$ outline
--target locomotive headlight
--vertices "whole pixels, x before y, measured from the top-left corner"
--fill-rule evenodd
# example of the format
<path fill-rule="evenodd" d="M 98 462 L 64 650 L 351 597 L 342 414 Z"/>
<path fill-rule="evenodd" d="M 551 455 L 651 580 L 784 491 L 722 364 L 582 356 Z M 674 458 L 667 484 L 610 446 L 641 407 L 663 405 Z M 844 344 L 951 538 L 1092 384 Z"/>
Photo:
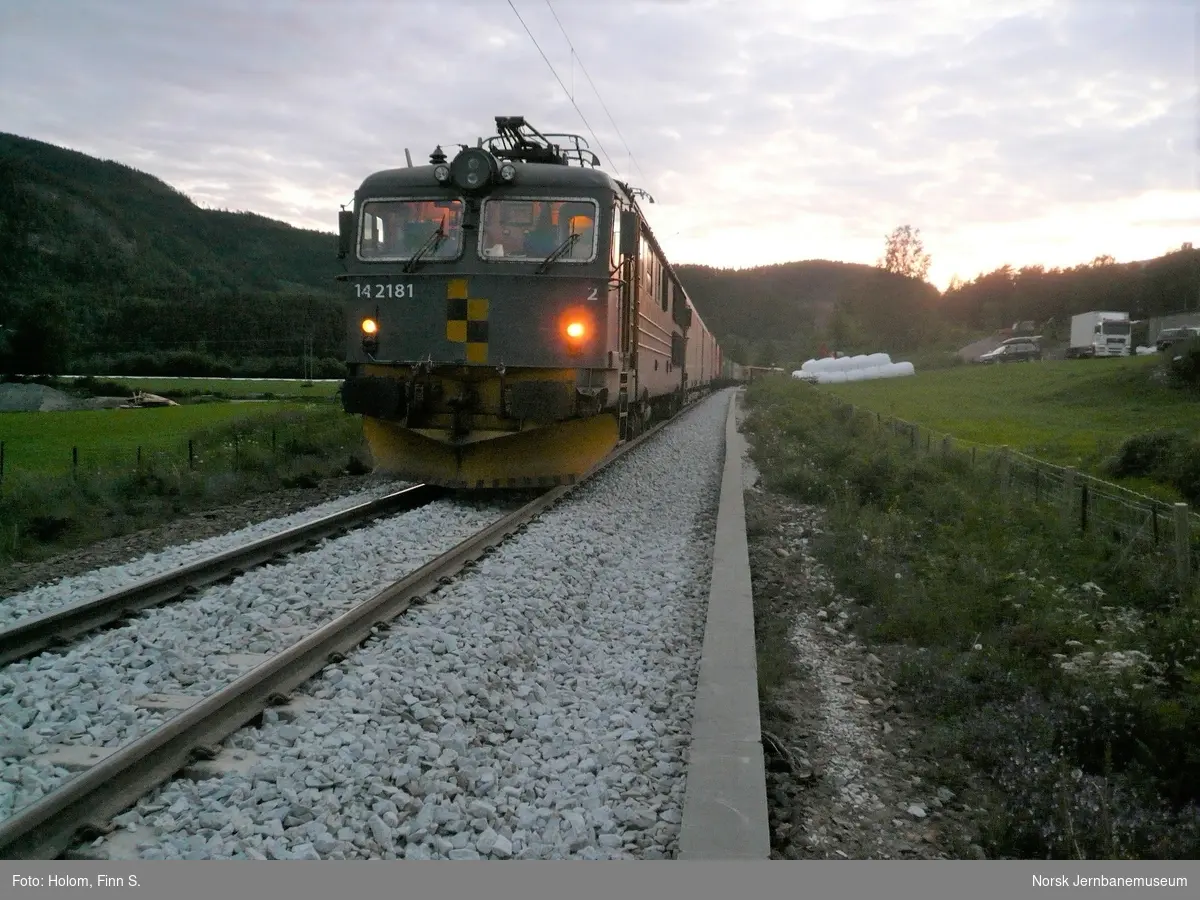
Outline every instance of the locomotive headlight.
<path fill-rule="evenodd" d="M 444 164 L 440 164 L 434 168 L 435 179 L 440 183 L 446 183 L 450 178 L 450 167 Z"/>
<path fill-rule="evenodd" d="M 369 356 L 373 357 L 378 351 L 379 347 L 378 335 L 379 327 L 376 319 L 369 317 L 364 317 L 360 324 L 362 339 L 361 343 L 363 352 Z"/>
<path fill-rule="evenodd" d="M 565 350 L 572 355 L 579 355 L 593 342 L 597 331 L 593 312 L 583 305 L 577 305 L 562 311 L 557 321 L 558 339 Z"/>
<path fill-rule="evenodd" d="M 511 163 L 506 163 L 500 167 L 500 174 L 502 179 L 507 182 L 510 182 L 514 180 L 516 172 L 515 166 Z"/>
<path fill-rule="evenodd" d="M 457 155 L 450 165 L 450 176 L 453 182 L 461 188 L 467 190 L 475 190 L 485 188 L 496 173 L 496 159 L 484 148 L 466 148 Z"/>

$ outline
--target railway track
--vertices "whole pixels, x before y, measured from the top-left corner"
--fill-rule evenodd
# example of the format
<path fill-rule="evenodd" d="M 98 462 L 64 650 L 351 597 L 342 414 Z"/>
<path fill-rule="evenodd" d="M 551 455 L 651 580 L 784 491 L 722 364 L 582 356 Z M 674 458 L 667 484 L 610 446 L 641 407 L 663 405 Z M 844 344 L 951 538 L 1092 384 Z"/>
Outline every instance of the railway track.
<path fill-rule="evenodd" d="M 287 705 L 290 693 L 387 626 L 388 622 L 453 580 L 454 575 L 470 566 L 592 477 L 653 436 L 667 423 L 661 423 L 613 452 L 576 484 L 554 488 L 490 525 L 255 667 L 222 689 L 192 703 L 151 732 L 120 747 L 49 794 L 0 823 L 0 859 L 54 859 L 77 844 L 113 830 L 108 820 L 197 760 L 215 758 L 221 741 L 272 707 Z M 176 597 L 192 583 L 175 573 L 172 587 L 163 584 L 145 596 Z M 223 574 L 191 575 L 216 581 L 248 563 L 225 561 Z M 131 604 L 108 601 L 108 621 L 116 621 Z M 282 552 L 278 544 L 255 551 L 264 561 Z M 422 494 L 403 491 L 366 506 L 407 495 L 411 503 Z M 349 521 L 326 525 L 331 534 L 349 526 Z M 314 539 L 297 535 L 290 539 L 302 545 Z M 81 618 L 74 633 L 88 629 Z"/>
<path fill-rule="evenodd" d="M 81 636 L 107 626 L 122 624 L 139 611 L 192 596 L 206 587 L 270 562 L 280 560 L 323 539 L 338 536 L 382 517 L 419 508 L 433 502 L 448 493 L 445 489 L 418 484 L 201 560 L 197 562 L 73 604 L 22 619 L 0 630 L 0 666 L 32 657 L 48 649 L 63 647 Z"/>

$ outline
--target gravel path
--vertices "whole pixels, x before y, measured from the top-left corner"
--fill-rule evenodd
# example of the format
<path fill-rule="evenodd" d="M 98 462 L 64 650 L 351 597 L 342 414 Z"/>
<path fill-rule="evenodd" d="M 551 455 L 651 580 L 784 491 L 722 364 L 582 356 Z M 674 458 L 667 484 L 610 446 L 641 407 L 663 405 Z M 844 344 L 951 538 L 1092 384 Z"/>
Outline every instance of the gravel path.
<path fill-rule="evenodd" d="M 227 584 L 214 585 L 191 599 L 145 611 L 132 623 L 79 641 L 60 653 L 45 653 L 0 669 L 0 819 L 38 798 L 68 778 L 68 771 L 40 761 L 53 744 L 115 747 L 141 736 L 174 714 L 135 705 L 149 694 L 208 695 L 234 680 L 246 670 L 248 663 L 229 655 L 276 653 L 393 581 L 414 570 L 503 515 L 517 504 L 444 500 L 364 527 L 341 538 L 327 540 L 314 550 L 251 571 Z M 147 565 L 165 565 L 161 557 Z"/>
<path fill-rule="evenodd" d="M 438 593 L 435 603 L 410 610 L 394 627 L 303 687 L 297 713 L 268 711 L 260 728 L 245 728 L 227 740 L 232 771 L 202 780 L 175 779 L 117 819 L 128 833 L 97 839 L 93 853 L 148 858 L 666 858 L 675 854 L 682 806 L 693 697 L 702 641 L 728 391 L 703 402 Z"/>

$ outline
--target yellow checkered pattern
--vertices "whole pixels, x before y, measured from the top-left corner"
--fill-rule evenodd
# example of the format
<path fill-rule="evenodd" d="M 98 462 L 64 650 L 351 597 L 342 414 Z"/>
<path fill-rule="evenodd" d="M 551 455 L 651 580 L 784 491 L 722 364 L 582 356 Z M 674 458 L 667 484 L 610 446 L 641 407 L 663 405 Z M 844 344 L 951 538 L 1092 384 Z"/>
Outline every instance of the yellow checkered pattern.
<path fill-rule="evenodd" d="M 467 278 L 449 279 L 447 287 L 447 318 L 446 335 L 448 340 L 454 343 L 465 344 L 466 358 L 469 363 L 486 363 L 488 359 L 488 299 L 469 297 Z"/>

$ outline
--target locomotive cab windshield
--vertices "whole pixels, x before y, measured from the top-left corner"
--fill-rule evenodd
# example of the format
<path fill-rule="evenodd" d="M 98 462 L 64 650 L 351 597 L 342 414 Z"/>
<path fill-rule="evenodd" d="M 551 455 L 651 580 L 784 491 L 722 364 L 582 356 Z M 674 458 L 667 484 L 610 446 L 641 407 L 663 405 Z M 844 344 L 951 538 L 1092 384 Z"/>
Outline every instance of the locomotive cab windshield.
<path fill-rule="evenodd" d="M 423 258 L 427 260 L 452 260 L 461 256 L 463 202 L 458 199 L 396 199 L 369 200 L 363 203 L 358 257 L 365 261 L 408 262 L 425 247 Z"/>
<path fill-rule="evenodd" d="M 571 246 L 558 258 L 565 262 L 588 263 L 596 258 L 596 224 L 599 214 L 599 206 L 596 200 L 581 198 L 561 199 L 507 198 L 488 198 L 483 204 L 479 252 L 482 258 L 529 262 L 534 260 L 543 263 L 570 240 Z"/>

